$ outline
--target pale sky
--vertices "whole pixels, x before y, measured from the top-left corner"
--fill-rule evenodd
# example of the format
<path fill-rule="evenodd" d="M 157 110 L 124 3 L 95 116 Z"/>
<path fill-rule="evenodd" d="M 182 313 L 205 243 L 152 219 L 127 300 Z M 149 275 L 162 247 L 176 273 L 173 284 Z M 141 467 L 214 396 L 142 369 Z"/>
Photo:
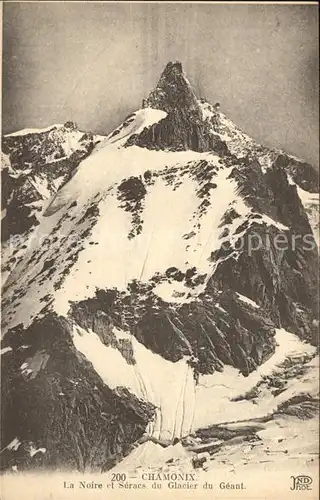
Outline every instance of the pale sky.
<path fill-rule="evenodd" d="M 211 103 L 220 102 L 222 111 L 247 133 L 260 142 L 271 147 L 279 147 L 304 158 L 316 166 L 318 162 L 319 109 L 318 104 L 318 5 L 266 5 L 166 3 L 79 3 L 75 2 L 29 3 L 4 3 L 3 107 L 3 132 L 7 133 L 26 127 L 39 127 L 74 120 L 82 130 L 106 134 L 120 123 L 126 115 L 141 106 L 141 101 L 155 85 L 166 63 L 171 60 L 180 60 L 199 97 L 204 97 Z"/>

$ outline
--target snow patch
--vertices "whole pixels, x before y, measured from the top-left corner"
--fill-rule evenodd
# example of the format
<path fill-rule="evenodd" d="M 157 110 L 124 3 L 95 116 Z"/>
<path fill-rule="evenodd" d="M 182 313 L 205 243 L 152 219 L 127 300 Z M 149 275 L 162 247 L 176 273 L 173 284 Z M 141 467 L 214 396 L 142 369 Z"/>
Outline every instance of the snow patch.
<path fill-rule="evenodd" d="M 0 355 L 3 355 L 7 353 L 8 352 L 12 351 L 12 349 L 9 345 L 8 347 L 2 348 L 0 352 Z"/>
<path fill-rule="evenodd" d="M 29 451 L 31 457 L 35 456 L 36 454 L 41 453 L 43 454 L 46 453 L 46 448 L 40 448 L 36 449 L 32 444 Z"/>
<path fill-rule="evenodd" d="M 281 223 L 276 221 L 268 216 L 264 214 L 259 219 L 255 219 L 255 222 L 258 223 L 266 223 L 269 225 L 276 227 L 282 231 L 286 231 L 289 230 L 288 226 L 285 226 L 285 225 Z"/>
<path fill-rule="evenodd" d="M 216 303 L 215 306 L 219 311 L 220 309 L 220 312 L 226 313 L 226 310 L 218 303 Z"/>
<path fill-rule="evenodd" d="M 64 126 L 63 124 L 53 124 L 55 125 L 51 125 L 45 128 L 40 129 L 36 128 L 28 128 L 24 129 L 8 134 L 4 135 L 4 137 L 9 137 L 22 136 L 35 133 L 41 133 L 49 131 L 56 128 L 60 128 Z"/>
<path fill-rule="evenodd" d="M 171 282 L 169 279 L 168 281 L 159 283 L 152 291 L 161 298 L 164 302 L 177 303 L 186 303 L 194 300 L 194 296 L 190 293 L 190 289 L 182 283 L 178 282 Z"/>
<path fill-rule="evenodd" d="M 297 184 L 293 181 L 292 177 L 288 175 L 288 180 L 289 184 L 296 186 L 298 195 L 305 210 L 316 242 L 319 248 L 319 240 L 320 242 L 319 233 L 319 193 L 314 192 L 314 193 L 309 192 L 303 189 Z"/>
<path fill-rule="evenodd" d="M 48 184 L 47 180 L 40 177 L 41 176 L 35 176 L 33 179 L 30 175 L 28 179 L 28 180 L 40 195 L 43 199 L 48 199 L 51 197 L 51 193 L 49 189 L 48 188 Z"/>
<path fill-rule="evenodd" d="M 98 144 L 95 150 L 96 151 L 110 144 L 115 144 L 118 146 L 124 145 L 132 135 L 141 133 L 146 127 L 147 129 L 167 116 L 167 112 L 153 108 L 147 107 L 137 111 L 134 113 L 118 127 L 114 130 L 103 140 Z"/>
<path fill-rule="evenodd" d="M 260 308 L 260 307 L 256 302 L 249 298 L 238 293 L 237 294 L 238 298 L 242 301 L 256 308 Z"/>
<path fill-rule="evenodd" d="M 5 450 L 6 449 L 13 451 L 17 451 L 21 443 L 17 437 L 16 437 L 6 446 Z"/>

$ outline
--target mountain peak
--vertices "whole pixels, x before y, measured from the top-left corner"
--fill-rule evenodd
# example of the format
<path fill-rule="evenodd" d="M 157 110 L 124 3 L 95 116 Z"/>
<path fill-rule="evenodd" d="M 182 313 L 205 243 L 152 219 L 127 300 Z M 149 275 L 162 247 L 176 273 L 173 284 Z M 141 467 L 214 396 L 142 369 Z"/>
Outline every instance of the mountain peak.
<path fill-rule="evenodd" d="M 155 89 L 150 93 L 148 98 L 143 101 L 143 107 L 149 107 L 157 109 L 160 109 L 169 113 L 175 108 L 186 108 L 193 109 L 197 108 L 197 99 L 183 71 L 181 62 L 176 61 L 174 62 L 168 62 L 162 73 Z"/>
<path fill-rule="evenodd" d="M 216 134 L 212 133 L 213 126 L 207 119 L 208 113 L 204 112 L 203 105 L 197 97 L 183 71 L 181 61 L 167 63 L 160 77 L 156 87 L 142 103 L 143 108 L 149 108 L 165 112 L 166 116 L 150 127 L 146 127 L 138 134 L 132 135 L 127 142 L 127 146 L 135 144 L 141 147 L 168 149 L 175 151 L 189 150 L 202 152 L 209 151 L 215 151 L 222 155 L 230 154 L 226 143 Z M 214 111 L 212 114 L 216 117 Z"/>
<path fill-rule="evenodd" d="M 168 62 L 162 74 L 162 77 L 165 77 L 176 76 L 174 75 L 179 74 L 183 75 L 182 63 L 180 61 L 176 61 L 174 62 Z"/>

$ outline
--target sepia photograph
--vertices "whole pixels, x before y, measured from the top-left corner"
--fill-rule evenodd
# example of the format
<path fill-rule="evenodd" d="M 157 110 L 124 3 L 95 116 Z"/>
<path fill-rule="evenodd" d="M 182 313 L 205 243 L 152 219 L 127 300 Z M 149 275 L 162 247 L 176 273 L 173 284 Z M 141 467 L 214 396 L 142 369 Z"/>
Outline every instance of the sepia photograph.
<path fill-rule="evenodd" d="M 175 499 L 318 500 L 319 476 L 319 28 L 318 2 L 6 2 L 2 2 L 1 221 L 1 500 Z"/>

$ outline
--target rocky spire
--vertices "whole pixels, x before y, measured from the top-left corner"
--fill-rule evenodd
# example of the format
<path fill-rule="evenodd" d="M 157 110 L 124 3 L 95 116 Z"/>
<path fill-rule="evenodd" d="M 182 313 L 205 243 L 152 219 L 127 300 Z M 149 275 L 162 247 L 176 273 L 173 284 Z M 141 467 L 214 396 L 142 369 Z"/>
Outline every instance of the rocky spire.
<path fill-rule="evenodd" d="M 187 109 L 193 112 L 198 111 L 199 108 L 196 97 L 183 71 L 181 62 L 169 62 L 166 66 L 161 76 L 155 89 L 150 93 L 148 98 L 144 102 L 144 107 L 151 107 L 156 109 L 160 109 L 169 113 L 174 109 Z"/>
<path fill-rule="evenodd" d="M 161 75 L 156 87 L 143 102 L 143 108 L 149 107 L 167 112 L 167 116 L 150 127 L 145 128 L 140 134 L 130 136 L 126 146 L 135 145 L 152 149 L 169 149 L 175 151 L 187 150 L 200 151 L 215 151 L 222 155 L 229 154 L 226 144 L 221 140 L 219 136 L 211 133 L 211 125 L 204 119 L 200 104 L 193 90 L 184 73 L 180 62 L 169 62 Z"/>

